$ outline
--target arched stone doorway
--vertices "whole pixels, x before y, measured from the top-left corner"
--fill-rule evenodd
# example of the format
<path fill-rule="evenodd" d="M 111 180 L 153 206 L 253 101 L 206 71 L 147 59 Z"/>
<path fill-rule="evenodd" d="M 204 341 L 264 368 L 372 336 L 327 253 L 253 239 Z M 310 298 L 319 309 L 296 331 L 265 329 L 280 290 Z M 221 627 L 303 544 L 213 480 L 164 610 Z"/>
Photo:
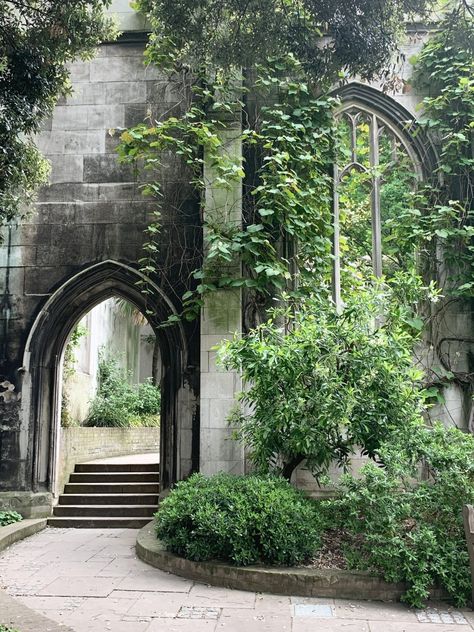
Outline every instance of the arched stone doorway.
<path fill-rule="evenodd" d="M 56 492 L 56 465 L 60 416 L 61 374 L 62 357 L 69 333 L 82 316 L 97 304 L 112 296 L 123 297 L 146 315 L 156 334 L 162 357 L 161 455 L 160 460 L 162 490 L 169 488 L 173 483 L 189 474 L 199 461 L 199 443 L 198 378 L 195 367 L 188 367 L 188 345 L 186 333 L 181 323 L 162 328 L 158 326 L 176 312 L 173 304 L 159 287 L 131 266 L 115 261 L 109 260 L 88 266 L 67 280 L 52 294 L 35 319 L 26 343 L 23 368 L 23 426 L 29 428 L 28 464 L 32 490 Z M 144 280 L 150 290 L 146 295 L 139 289 Z"/>

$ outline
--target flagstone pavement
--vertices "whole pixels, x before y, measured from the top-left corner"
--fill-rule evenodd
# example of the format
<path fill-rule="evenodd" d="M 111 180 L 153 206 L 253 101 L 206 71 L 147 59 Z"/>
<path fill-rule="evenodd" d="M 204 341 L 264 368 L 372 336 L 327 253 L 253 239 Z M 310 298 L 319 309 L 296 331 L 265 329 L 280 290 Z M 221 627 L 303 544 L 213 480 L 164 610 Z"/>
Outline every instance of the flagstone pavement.
<path fill-rule="evenodd" d="M 60 529 L 50 528 L 11 547 L 0 555 L 0 587 L 14 598 L 15 609 L 21 603 L 38 615 L 35 632 L 59 629 L 53 624 L 51 629 L 40 614 L 77 632 L 376 632 L 468 632 L 474 630 L 474 613 L 468 609 L 456 610 L 446 605 L 433 603 L 427 610 L 417 611 L 401 604 L 331 599 L 311 599 L 264 594 L 211 587 L 162 572 L 147 565 L 136 558 L 134 547 L 137 530 Z M 8 601 L 0 601 L 0 624 L 8 622 L 9 608 Z M 19 632 L 30 632 L 31 623 L 22 631 L 18 620 Z"/>

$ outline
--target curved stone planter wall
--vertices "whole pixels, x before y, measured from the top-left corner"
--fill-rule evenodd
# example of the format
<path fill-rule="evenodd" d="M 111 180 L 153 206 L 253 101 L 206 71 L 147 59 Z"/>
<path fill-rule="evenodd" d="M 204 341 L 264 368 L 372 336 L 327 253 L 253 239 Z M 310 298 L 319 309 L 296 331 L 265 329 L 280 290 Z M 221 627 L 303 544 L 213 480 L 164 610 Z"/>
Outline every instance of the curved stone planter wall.
<path fill-rule="evenodd" d="M 14 543 L 41 531 L 47 526 L 47 519 L 32 519 L 30 520 L 26 520 L 6 526 L 0 528 L 0 552 Z"/>
<path fill-rule="evenodd" d="M 362 571 L 325 570 L 306 568 L 250 567 L 238 567 L 219 562 L 196 562 L 179 557 L 166 550 L 161 542 L 157 540 L 154 531 L 154 522 L 140 530 L 137 538 L 136 549 L 138 557 L 147 563 L 161 570 L 211 585 L 228 588 L 294 596 L 378 600 L 382 601 L 399 600 L 407 588 L 403 583 L 391 584 L 381 578 Z M 447 597 L 444 591 L 437 589 L 431 592 L 431 598 L 443 599 Z"/>

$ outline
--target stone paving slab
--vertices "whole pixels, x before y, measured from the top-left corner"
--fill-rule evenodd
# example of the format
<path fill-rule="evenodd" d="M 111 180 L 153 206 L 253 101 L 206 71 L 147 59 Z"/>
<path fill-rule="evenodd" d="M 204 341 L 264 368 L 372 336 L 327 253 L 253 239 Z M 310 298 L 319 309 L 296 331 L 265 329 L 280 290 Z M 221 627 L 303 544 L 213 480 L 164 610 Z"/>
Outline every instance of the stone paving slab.
<path fill-rule="evenodd" d="M 432 602 L 426 610 L 411 609 L 402 604 L 319 598 L 290 597 L 212 587 L 168 574 L 143 563 L 134 554 L 135 530 L 65 529 L 48 529 L 12 546 L 0 555 L 0 584 L 9 594 L 0 592 L 0 623 L 22 621 L 17 626 L 20 632 L 323 632 L 474 632 L 474 615 L 473 611 L 454 609 L 443 603 Z"/>
<path fill-rule="evenodd" d="M 19 632 L 73 632 L 72 628 L 58 624 L 42 615 L 34 609 L 29 609 L 19 601 L 14 599 L 0 589 L 0 624 L 6 625 L 19 630 Z"/>

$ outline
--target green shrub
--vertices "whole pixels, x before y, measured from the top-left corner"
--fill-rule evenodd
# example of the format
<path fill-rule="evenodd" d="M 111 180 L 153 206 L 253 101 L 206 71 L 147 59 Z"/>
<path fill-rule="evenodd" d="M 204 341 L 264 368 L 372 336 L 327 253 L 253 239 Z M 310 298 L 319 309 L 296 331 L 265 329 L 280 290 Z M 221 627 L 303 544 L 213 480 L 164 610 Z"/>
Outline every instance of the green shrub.
<path fill-rule="evenodd" d="M 141 384 L 130 384 L 126 376 L 115 360 L 102 357 L 99 363 L 99 386 L 98 391 L 91 403 L 90 411 L 85 425 L 97 427 L 125 427 L 158 426 L 161 401 L 160 390 L 148 381 Z"/>
<path fill-rule="evenodd" d="M 274 477 L 234 476 L 222 473 L 209 478 L 197 473 L 185 481 L 178 483 L 168 497 L 161 503 L 157 515 L 157 535 L 171 551 L 183 557 L 198 561 L 216 559 L 230 562 L 237 565 L 246 565 L 258 563 L 274 565 L 294 565 L 309 559 L 318 547 L 321 527 L 314 504 L 283 479 Z"/>
<path fill-rule="evenodd" d="M 14 629 L 4 625 L 0 624 L 0 632 L 18 632 L 18 630 Z"/>
<path fill-rule="evenodd" d="M 428 596 L 430 587 L 436 584 L 443 586 L 458 605 L 464 605 L 469 598 L 471 584 L 468 555 L 462 521 L 462 505 L 474 503 L 474 438 L 455 428 L 447 429 L 437 424 L 433 429 L 419 428 L 402 433 L 399 444 L 393 443 L 380 451 L 385 467 L 381 468 L 370 462 L 362 470 L 360 480 L 347 475 L 343 478 L 338 497 L 334 500 L 323 503 L 331 524 L 342 528 L 352 536 L 354 545 L 347 548 L 347 557 L 351 568 L 372 569 L 381 572 L 388 581 L 404 581 L 409 585 L 404 599 L 413 606 L 421 607 Z M 428 479 L 417 483 L 414 479 L 415 469 L 421 465 Z"/>
<path fill-rule="evenodd" d="M 401 276 L 389 287 L 363 291 L 346 296 L 344 311 L 340 315 L 331 301 L 314 296 L 293 304 L 291 308 L 273 311 L 271 318 L 244 336 L 238 336 L 220 346 L 219 357 L 226 368 L 241 371 L 246 387 L 240 395 L 243 404 L 242 411 L 236 410 L 230 419 L 259 473 L 281 473 L 289 479 L 295 467 L 303 460 L 316 477 L 324 476 L 333 462 L 346 466 L 354 452 L 360 446 L 368 456 L 374 457 L 383 441 L 403 424 L 420 419 L 421 405 L 420 389 L 416 381 L 421 375 L 413 368 L 413 343 L 419 331 L 406 324 L 407 314 L 399 307 L 395 292 L 402 283 L 416 295 L 422 291 L 414 280 Z M 380 314 L 387 314 L 382 325 L 373 327 Z"/>
<path fill-rule="evenodd" d="M 14 511 L 0 511 L 0 527 L 6 526 L 20 521 L 24 518 L 18 512 Z"/>

